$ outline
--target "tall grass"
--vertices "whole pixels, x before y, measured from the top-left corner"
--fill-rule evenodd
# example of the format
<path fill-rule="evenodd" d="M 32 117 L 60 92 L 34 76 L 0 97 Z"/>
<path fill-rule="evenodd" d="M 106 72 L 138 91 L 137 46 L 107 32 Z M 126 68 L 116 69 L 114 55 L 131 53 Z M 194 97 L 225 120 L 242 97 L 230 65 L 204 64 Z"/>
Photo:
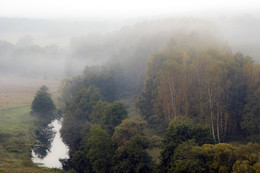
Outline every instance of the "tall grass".
<path fill-rule="evenodd" d="M 40 168 L 35 165 L 31 160 L 31 149 L 35 143 L 35 132 L 38 127 L 37 123 L 36 118 L 30 115 L 30 104 L 14 104 L 12 105 L 1 105 L 0 108 L 0 172 L 12 173 L 29 172 L 27 173 L 34 172 L 62 172 L 61 170 L 57 169 Z"/>

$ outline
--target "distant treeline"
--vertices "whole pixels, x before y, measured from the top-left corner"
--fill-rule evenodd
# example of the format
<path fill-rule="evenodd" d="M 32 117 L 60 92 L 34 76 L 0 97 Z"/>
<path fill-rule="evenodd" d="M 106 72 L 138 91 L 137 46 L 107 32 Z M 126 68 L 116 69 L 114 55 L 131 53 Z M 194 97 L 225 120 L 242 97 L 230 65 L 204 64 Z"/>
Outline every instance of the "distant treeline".
<path fill-rule="evenodd" d="M 131 72 L 134 77 L 145 68 L 146 59 L 150 55 L 165 47 L 171 37 L 175 37 L 181 34 L 187 34 L 193 31 L 197 31 L 201 33 L 207 33 L 214 36 L 215 38 L 229 42 L 233 51 L 240 51 L 253 56 L 256 61 L 260 55 L 258 47 L 259 43 L 259 36 L 260 20 L 249 16 L 241 16 L 237 17 L 224 17 L 210 20 L 188 17 L 176 18 L 156 19 L 121 21 L 114 21 L 110 22 L 89 20 L 85 21 L 68 21 L 9 18 L 0 18 L 0 74 L 7 74 L 28 76 L 33 77 L 43 76 L 57 78 L 71 77 L 80 73 L 86 65 L 104 65 L 108 63 L 125 65 L 124 69 Z M 130 70 L 131 66 L 138 67 L 142 70 Z M 144 75 L 139 78 L 144 81 Z M 119 82 L 125 83 L 121 78 Z M 131 81 L 130 83 L 137 81 Z"/>

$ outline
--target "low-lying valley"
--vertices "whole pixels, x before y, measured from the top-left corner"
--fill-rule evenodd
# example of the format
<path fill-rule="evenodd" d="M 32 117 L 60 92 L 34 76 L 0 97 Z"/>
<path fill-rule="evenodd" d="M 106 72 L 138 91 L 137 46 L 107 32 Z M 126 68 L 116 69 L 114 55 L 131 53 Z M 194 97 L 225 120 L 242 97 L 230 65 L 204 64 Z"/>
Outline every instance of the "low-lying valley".
<path fill-rule="evenodd" d="M 72 36 L 67 47 L 52 44 L 42 45 L 34 43 L 30 35 L 23 36 L 16 44 L 0 39 L 0 173 L 43 173 L 47 172 L 90 173 L 180 173 L 186 172 L 247 173 L 260 173 L 260 53 L 256 45 L 252 46 L 246 38 L 251 39 L 251 44 L 258 43 L 258 39 L 249 34 L 244 25 L 244 35 L 240 35 L 235 31 L 231 34 L 228 28 L 240 25 L 236 19 L 210 20 L 195 18 L 169 18 L 165 19 L 153 19 L 117 29 L 85 34 L 81 30 L 78 36 Z M 45 33 L 55 21 L 23 19 L 4 19 L 0 18 L 0 24 L 21 23 L 28 27 L 35 23 L 48 29 L 40 31 L 47 38 L 51 37 L 51 33 Z M 259 19 L 255 19 L 255 25 L 250 24 L 248 17 L 241 18 L 242 23 L 254 26 L 260 26 Z M 59 151 L 63 157 L 55 157 L 47 154 L 54 154 L 53 150 Z M 53 167 L 41 160 L 49 157 L 52 163 Z M 70 22 L 63 21 L 63 25 L 58 22 L 56 26 L 70 26 Z M 80 26 L 90 29 L 89 25 L 83 22 Z M 67 39 L 71 33 L 63 29 Z M 60 33 L 59 38 L 64 41 L 65 37 Z M 105 24 L 101 22 L 96 28 Z"/>

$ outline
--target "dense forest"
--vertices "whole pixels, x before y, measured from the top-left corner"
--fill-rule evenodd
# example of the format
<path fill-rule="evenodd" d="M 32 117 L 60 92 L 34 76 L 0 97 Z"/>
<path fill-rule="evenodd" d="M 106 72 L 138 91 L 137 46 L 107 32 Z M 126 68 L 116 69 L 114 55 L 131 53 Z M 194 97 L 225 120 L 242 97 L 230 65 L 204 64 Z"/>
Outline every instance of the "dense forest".
<path fill-rule="evenodd" d="M 31 0 L 18 1 L 4 0 L 0 6 L 0 173 L 66 173 L 241 173 L 260 173 L 260 9 L 260 1 L 224 1 L 187 0 L 183 1 L 159 0 L 125 1 L 113 0 L 108 1 L 60 0 L 55 1 Z"/>
<path fill-rule="evenodd" d="M 260 122 L 259 109 L 260 66 L 252 58 L 241 53 L 233 53 L 227 44 L 220 43 L 207 34 L 192 32 L 188 34 L 180 34 L 172 38 L 166 47 L 160 50 L 140 59 L 124 59 L 128 63 L 124 66 L 116 61 L 99 66 L 86 67 L 81 76 L 77 76 L 63 81 L 61 88 L 60 104 L 64 114 L 64 118 L 61 133 L 63 140 L 70 147 L 69 159 L 62 160 L 64 170 L 71 172 L 181 172 L 256 172 L 260 170 L 259 155 L 259 126 Z M 246 145 L 235 146 L 224 142 L 239 139 L 250 142 Z M 151 155 L 152 149 L 159 149 L 160 155 Z"/>
<path fill-rule="evenodd" d="M 251 57 L 238 53 L 233 54 L 227 45 L 222 48 L 210 46 L 210 43 L 205 42 L 206 47 L 193 40 L 197 37 L 196 35 L 184 40 L 180 43 L 176 42 L 171 43 L 168 48 L 151 56 L 147 63 L 145 87 L 138 104 L 141 112 L 147 121 L 153 123 L 167 127 L 171 119 L 176 119 L 178 115 L 192 117 L 197 122 L 210 127 L 213 138 L 218 142 L 224 141 L 228 138 L 242 134 L 254 136 L 259 133 L 259 93 L 258 93 L 260 85 L 259 81 L 260 69 L 259 64 L 254 62 Z M 157 122 L 153 122 L 156 117 Z"/>

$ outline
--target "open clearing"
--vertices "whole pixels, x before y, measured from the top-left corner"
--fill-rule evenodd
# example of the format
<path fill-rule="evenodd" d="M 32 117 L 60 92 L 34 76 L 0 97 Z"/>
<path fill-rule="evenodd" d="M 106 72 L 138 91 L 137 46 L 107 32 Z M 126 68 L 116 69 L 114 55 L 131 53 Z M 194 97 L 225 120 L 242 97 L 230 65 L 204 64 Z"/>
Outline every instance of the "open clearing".
<path fill-rule="evenodd" d="M 0 76 L 0 107 L 1 105 L 20 104 L 31 104 L 32 101 L 36 91 L 43 85 L 45 85 L 50 89 L 50 93 L 54 95 L 55 98 L 58 88 L 60 82 L 57 80 L 38 79 L 34 78 L 17 77 L 11 76 Z"/>
<path fill-rule="evenodd" d="M 52 95 L 57 96 L 57 89 L 60 81 L 52 80 L 42 80 L 30 78 L 14 77 L 10 77 L 0 76 L 0 172 L 13 173 L 22 172 L 26 173 L 35 172 L 63 172 L 60 170 L 56 169 L 40 168 L 31 162 L 31 149 L 34 144 L 35 140 L 35 131 L 38 127 L 34 117 L 30 115 L 30 106 L 36 91 L 43 85 L 48 86 Z"/>

